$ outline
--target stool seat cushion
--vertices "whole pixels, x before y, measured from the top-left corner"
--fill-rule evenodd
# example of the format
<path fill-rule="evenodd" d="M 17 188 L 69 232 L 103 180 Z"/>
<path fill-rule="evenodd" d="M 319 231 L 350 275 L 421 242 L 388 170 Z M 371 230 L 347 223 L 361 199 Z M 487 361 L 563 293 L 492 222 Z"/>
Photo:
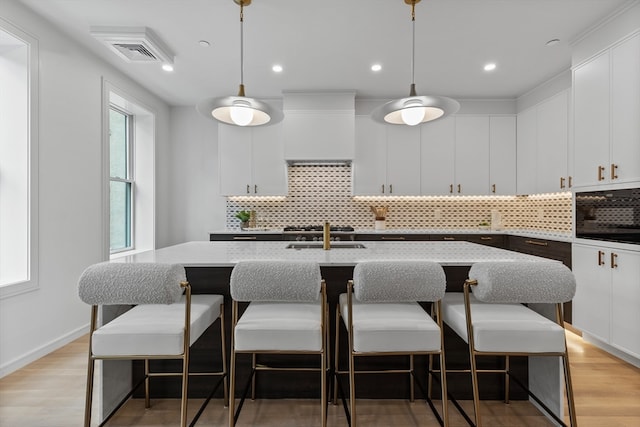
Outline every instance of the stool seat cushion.
<path fill-rule="evenodd" d="M 127 356 L 150 355 L 166 355 L 176 356 L 184 353 L 185 302 L 184 295 L 178 302 L 169 305 L 161 304 L 138 305 L 95 331 L 93 335 L 92 349 L 95 356 Z M 220 314 L 220 308 L 224 298 L 220 295 L 192 295 L 191 304 L 191 314 L 190 345 L 194 343 L 210 325 L 214 323 Z"/>
<path fill-rule="evenodd" d="M 520 304 L 482 303 L 471 296 L 471 316 L 473 324 L 473 334 L 475 350 L 489 352 L 519 353 L 517 352 L 530 353 L 561 352 L 565 351 L 565 339 L 564 330 L 561 326 L 528 308 Z M 443 321 L 448 325 L 461 337 L 468 343 L 464 298 L 464 293 L 451 292 L 446 294 L 442 302 Z"/>
<path fill-rule="evenodd" d="M 321 351 L 323 339 L 322 334 L 322 303 L 320 299 L 316 302 L 271 302 L 257 301 L 251 302 L 236 324 L 234 334 L 234 346 L 236 351 Z"/>
<path fill-rule="evenodd" d="M 389 302 L 381 303 L 357 301 L 354 297 L 352 301 L 353 313 L 353 350 L 357 352 L 432 352 L 439 351 L 441 347 L 441 338 L 439 326 L 417 302 Z M 347 294 L 341 294 L 339 299 L 341 314 L 346 324 L 348 320 L 348 309 Z"/>

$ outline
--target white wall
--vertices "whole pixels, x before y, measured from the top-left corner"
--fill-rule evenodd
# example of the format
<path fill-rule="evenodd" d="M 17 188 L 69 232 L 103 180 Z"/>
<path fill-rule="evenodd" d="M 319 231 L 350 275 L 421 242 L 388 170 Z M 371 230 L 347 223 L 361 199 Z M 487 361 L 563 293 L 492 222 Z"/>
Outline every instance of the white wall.
<path fill-rule="evenodd" d="M 0 0 L 0 17 L 39 40 L 40 63 L 39 104 L 39 288 L 34 291 L 0 300 L 0 376 L 12 371 L 79 336 L 87 330 L 90 308 L 77 298 L 77 279 L 86 266 L 104 259 L 108 245 L 103 236 L 104 209 L 103 204 L 101 158 L 102 76 L 153 109 L 156 116 L 157 171 L 161 171 L 156 187 L 157 197 L 157 245 L 172 241 L 166 231 L 172 222 L 167 207 L 173 204 L 169 187 L 172 171 L 169 134 L 170 110 L 166 104 L 87 51 L 17 2 Z"/>
<path fill-rule="evenodd" d="M 208 232 L 225 228 L 226 198 L 219 196 L 217 126 L 213 120 L 209 120 L 197 113 L 194 107 L 174 107 L 171 111 L 171 138 L 173 142 L 171 156 L 176 168 L 172 192 L 175 196 L 172 200 L 171 213 L 170 236 L 169 240 L 174 244 L 194 240 L 208 240 Z"/>

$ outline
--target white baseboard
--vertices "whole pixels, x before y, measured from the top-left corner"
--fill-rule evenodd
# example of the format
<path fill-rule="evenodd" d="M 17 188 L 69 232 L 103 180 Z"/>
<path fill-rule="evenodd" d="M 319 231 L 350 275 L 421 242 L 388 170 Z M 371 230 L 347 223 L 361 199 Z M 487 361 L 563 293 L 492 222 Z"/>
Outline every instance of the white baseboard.
<path fill-rule="evenodd" d="M 0 367 L 0 379 L 33 362 L 75 340 L 88 333 L 89 331 L 89 325 L 87 324 L 58 338 L 47 343 L 22 356 L 15 359 L 1 366 Z"/>
<path fill-rule="evenodd" d="M 626 353 L 596 338 L 585 332 L 582 333 L 583 340 L 592 344 L 596 346 L 616 357 L 634 366 L 640 368 L 640 359 Z"/>

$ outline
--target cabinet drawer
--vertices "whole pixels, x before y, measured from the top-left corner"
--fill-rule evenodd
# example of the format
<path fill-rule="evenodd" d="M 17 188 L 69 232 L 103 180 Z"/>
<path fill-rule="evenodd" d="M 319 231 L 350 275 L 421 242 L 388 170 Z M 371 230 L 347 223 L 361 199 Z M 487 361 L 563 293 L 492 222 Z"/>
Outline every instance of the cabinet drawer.
<path fill-rule="evenodd" d="M 355 240 L 364 241 L 429 241 L 430 239 L 428 234 L 400 234 L 378 233 L 368 233 L 364 234 L 355 234 Z"/>
<path fill-rule="evenodd" d="M 523 237 L 517 236 L 508 236 L 508 249 L 514 251 L 528 254 L 552 259 L 560 261 L 568 267 L 571 268 L 571 244 L 567 242 L 561 242 L 549 240 Z"/>
<path fill-rule="evenodd" d="M 272 234 L 260 234 L 242 233 L 232 234 L 222 233 L 218 234 L 212 233 L 210 235 L 210 241 L 279 241 L 283 240 L 283 235 L 278 233 Z"/>
<path fill-rule="evenodd" d="M 435 241 L 465 241 L 494 247 L 505 248 L 505 236 L 496 234 L 485 235 L 479 234 L 432 234 L 430 240 Z"/>

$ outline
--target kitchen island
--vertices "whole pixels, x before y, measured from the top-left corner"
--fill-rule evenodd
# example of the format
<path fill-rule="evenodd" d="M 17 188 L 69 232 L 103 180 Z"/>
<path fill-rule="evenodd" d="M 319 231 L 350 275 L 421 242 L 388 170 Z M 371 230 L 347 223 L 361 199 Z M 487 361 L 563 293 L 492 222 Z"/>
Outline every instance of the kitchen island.
<path fill-rule="evenodd" d="M 344 292 L 354 266 L 359 262 L 369 260 L 428 260 L 440 263 L 446 271 L 448 292 L 460 291 L 471 264 L 482 261 L 513 261 L 550 262 L 547 259 L 487 246 L 458 241 L 448 242 L 429 242 L 409 241 L 399 242 L 377 241 L 355 242 L 331 242 L 331 249 L 327 251 L 310 243 L 303 244 L 284 241 L 241 241 L 211 242 L 200 241 L 186 243 L 115 259 L 111 262 L 126 263 L 153 262 L 182 264 L 185 268 L 194 293 L 217 293 L 225 295 L 225 305 L 230 308 L 229 279 L 233 266 L 240 260 L 284 260 L 313 261 L 319 263 L 327 287 L 330 309 L 334 312 L 338 295 Z M 556 413 L 560 414 L 562 404 L 560 362 L 549 358 L 522 358 L 512 366 Z M 103 414 L 126 393 L 129 382 L 121 379 L 141 375 L 136 365 L 108 362 L 103 366 Z M 275 381 L 258 381 L 258 397 L 317 397 L 316 379 L 311 377 L 307 381 L 288 381 L 286 375 Z M 448 329 L 446 335 L 448 368 L 465 367 L 468 352 L 466 344 Z M 193 348 L 192 361 L 196 366 L 218 355 L 212 328 Z M 406 397 L 407 383 L 402 380 L 394 388 L 363 387 L 363 397 L 379 397 L 402 398 Z M 470 399 L 469 379 L 465 375 L 451 374 L 448 379 L 451 392 L 459 399 Z M 502 394 L 502 381 L 496 377 L 496 381 L 484 381 L 489 386 L 481 391 L 483 398 L 500 399 Z M 176 396 L 178 388 L 169 381 L 152 390 L 156 397 Z M 192 381 L 191 393 L 195 396 L 203 394 L 208 387 L 196 380 Z M 513 398 L 526 398 L 526 394 L 514 390 Z M 108 320 L 114 313 L 103 309 L 103 317 Z M 488 362 L 499 366 L 501 361 L 495 359 Z M 547 307 L 537 307 L 547 316 Z M 231 324 L 227 309 L 227 328 Z M 334 316 L 330 314 L 330 322 L 335 322 Z M 346 351 L 346 341 L 340 347 Z M 333 338 L 329 343 L 333 350 Z M 246 373 L 239 370 L 243 378 Z M 333 323 L 330 330 L 334 334 Z"/>

